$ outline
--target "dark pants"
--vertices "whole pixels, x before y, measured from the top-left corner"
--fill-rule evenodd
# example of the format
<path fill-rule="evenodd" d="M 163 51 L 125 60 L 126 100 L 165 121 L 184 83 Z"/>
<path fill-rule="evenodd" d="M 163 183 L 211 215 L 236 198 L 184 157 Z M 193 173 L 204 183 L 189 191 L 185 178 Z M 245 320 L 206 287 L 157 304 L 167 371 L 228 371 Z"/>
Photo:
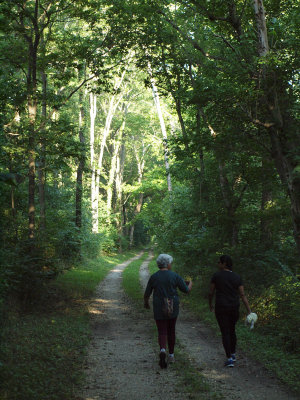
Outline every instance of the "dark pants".
<path fill-rule="evenodd" d="M 223 346 L 226 354 L 227 358 L 230 358 L 231 354 L 234 354 L 236 349 L 236 344 L 237 340 L 235 330 L 235 325 L 239 318 L 239 308 L 230 309 L 220 308 L 216 308 L 215 313 L 217 321 L 221 330 Z"/>
<path fill-rule="evenodd" d="M 177 318 L 172 318 L 174 319 L 156 320 L 155 319 L 158 331 L 158 340 L 160 348 L 161 350 L 163 347 L 165 350 L 168 342 L 168 344 L 169 353 L 172 354 L 174 353 L 175 342 L 176 338 L 175 333 L 175 327 Z"/>

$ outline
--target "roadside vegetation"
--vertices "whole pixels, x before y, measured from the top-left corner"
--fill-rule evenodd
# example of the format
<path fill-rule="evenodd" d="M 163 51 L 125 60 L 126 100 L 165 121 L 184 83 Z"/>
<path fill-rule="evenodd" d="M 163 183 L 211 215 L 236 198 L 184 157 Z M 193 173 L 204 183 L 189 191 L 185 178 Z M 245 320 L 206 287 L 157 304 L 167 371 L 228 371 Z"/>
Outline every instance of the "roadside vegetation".
<path fill-rule="evenodd" d="M 22 310 L 12 303 L 2 320 L 1 332 L 0 369 L 0 398 L 12 400 L 67 400 L 76 398 L 76 392 L 83 381 L 84 368 L 84 361 L 90 336 L 90 323 L 87 307 L 96 287 L 113 266 L 133 256 L 137 252 L 129 251 L 126 253 L 86 260 L 76 264 L 58 278 L 56 282 L 51 283 L 44 298 Z"/>

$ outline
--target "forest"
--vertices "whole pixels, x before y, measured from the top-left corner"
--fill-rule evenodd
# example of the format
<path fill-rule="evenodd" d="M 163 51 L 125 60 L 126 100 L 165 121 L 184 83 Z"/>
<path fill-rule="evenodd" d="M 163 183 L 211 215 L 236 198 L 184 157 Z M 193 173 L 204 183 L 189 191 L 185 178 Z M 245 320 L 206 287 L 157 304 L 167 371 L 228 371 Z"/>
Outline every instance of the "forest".
<path fill-rule="evenodd" d="M 0 197 L 0 316 L 4 324 L 11 325 L 11 311 L 19 318 L 50 299 L 54 283 L 71 271 L 73 267 L 88 260 L 149 248 L 174 255 L 177 270 L 192 277 L 201 298 L 205 298 L 210 278 L 220 254 L 231 254 L 237 271 L 243 276 L 250 303 L 259 316 L 261 335 L 267 335 L 296 362 L 300 354 L 300 216 L 299 48 L 300 28 L 299 2 L 295 0 L 75 0 L 0 0 Z M 8 349 L 0 357 L 0 374 L 8 375 L 4 365 Z M 9 329 L 0 334 L 0 340 L 6 341 Z"/>

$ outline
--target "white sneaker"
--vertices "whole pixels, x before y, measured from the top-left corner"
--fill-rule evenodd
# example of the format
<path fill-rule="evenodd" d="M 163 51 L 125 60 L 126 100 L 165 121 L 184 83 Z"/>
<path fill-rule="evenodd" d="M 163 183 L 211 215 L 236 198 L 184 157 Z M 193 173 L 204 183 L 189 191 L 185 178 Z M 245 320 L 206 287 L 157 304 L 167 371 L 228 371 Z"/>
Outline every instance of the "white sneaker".
<path fill-rule="evenodd" d="M 174 356 L 170 356 L 169 354 L 168 359 L 168 363 L 175 363 L 175 357 Z"/>

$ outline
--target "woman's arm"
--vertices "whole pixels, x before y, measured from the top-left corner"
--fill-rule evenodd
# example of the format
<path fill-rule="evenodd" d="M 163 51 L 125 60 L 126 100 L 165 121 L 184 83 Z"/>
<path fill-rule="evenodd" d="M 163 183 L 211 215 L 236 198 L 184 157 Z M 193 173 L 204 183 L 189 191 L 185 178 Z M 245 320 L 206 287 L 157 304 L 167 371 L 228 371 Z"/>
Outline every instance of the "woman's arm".
<path fill-rule="evenodd" d="M 144 308 L 149 309 L 150 309 L 149 301 L 151 294 L 153 290 L 152 281 L 152 277 L 150 277 L 149 281 L 148 281 L 146 289 L 144 293 Z"/>
<path fill-rule="evenodd" d="M 149 299 L 150 298 L 145 295 L 144 296 L 144 308 L 149 309 L 150 309 Z"/>
<path fill-rule="evenodd" d="M 212 312 L 214 311 L 214 307 L 212 303 L 215 291 L 215 283 L 211 283 L 210 286 L 209 295 L 208 293 L 209 305 L 210 311 Z"/>
<path fill-rule="evenodd" d="M 244 292 L 244 285 L 243 287 L 242 285 L 238 287 L 239 294 L 247 310 L 248 314 L 252 313 L 251 312 L 250 306 L 249 305 L 248 300 Z"/>

